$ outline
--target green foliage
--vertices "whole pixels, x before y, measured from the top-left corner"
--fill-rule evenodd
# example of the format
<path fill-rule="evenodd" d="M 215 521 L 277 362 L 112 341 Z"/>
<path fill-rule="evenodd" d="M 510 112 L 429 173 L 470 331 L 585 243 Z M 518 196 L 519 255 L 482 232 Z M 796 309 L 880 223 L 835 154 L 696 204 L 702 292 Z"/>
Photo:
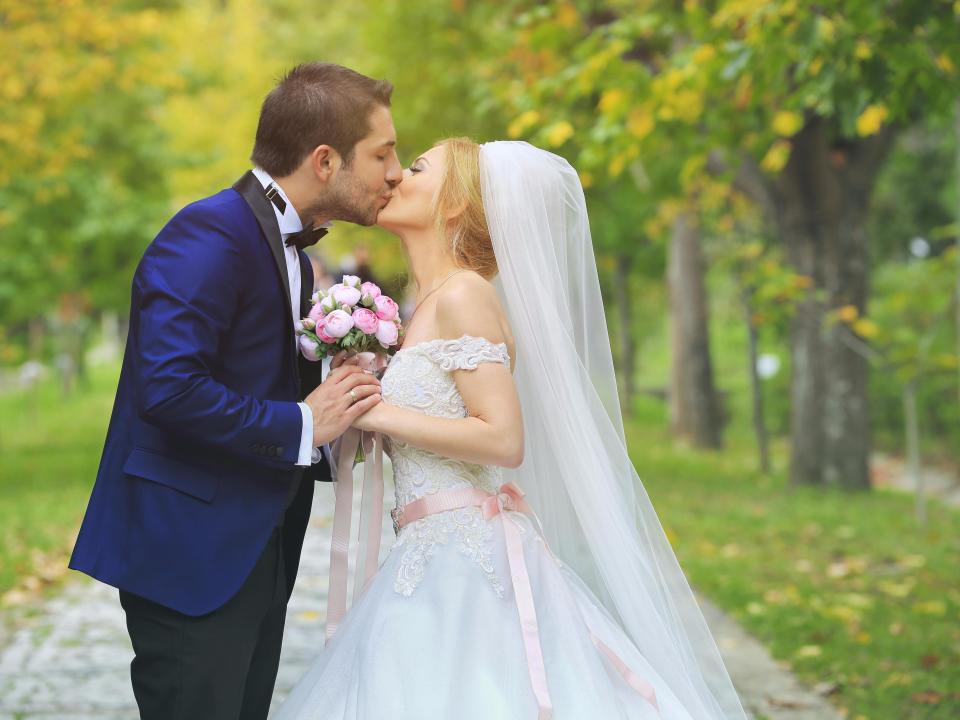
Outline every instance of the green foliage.
<path fill-rule="evenodd" d="M 0 395 L 0 513 L 0 596 L 16 585 L 37 574 L 49 572 L 55 577 L 65 571 L 66 555 L 71 549 L 94 479 L 113 400 L 119 367 L 97 367 L 92 375 L 90 388 L 66 398 L 62 396 L 60 384 L 52 380 L 42 383 L 37 391 Z"/>
<path fill-rule="evenodd" d="M 0 63 L 4 101 L 0 106 L 0 228 L 0 319 L 14 324 L 49 310 L 62 298 L 96 308 L 125 308 L 129 285 L 116 283 L 117 273 L 128 278 L 143 249 L 167 211 L 167 157 L 163 147 L 164 135 L 156 123 L 156 107 L 179 79 L 155 63 L 155 53 L 163 42 L 160 12 L 130 3 L 108 2 L 94 8 L 78 3 L 4 3 L 0 8 L 0 44 L 7 48 Z"/>

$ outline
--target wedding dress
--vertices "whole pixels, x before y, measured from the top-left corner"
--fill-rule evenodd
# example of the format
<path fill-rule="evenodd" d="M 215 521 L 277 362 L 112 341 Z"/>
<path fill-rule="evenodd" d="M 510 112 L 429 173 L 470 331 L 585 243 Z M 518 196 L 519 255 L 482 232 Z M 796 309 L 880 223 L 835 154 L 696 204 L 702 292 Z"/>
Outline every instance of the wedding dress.
<path fill-rule="evenodd" d="M 404 527 L 379 571 L 281 710 L 277 720 L 371 720 L 384 718 L 418 720 L 531 720 L 538 716 L 537 702 L 530 685 L 525 649 L 504 540 L 504 522 L 517 526 L 535 606 L 554 719 L 692 720 L 690 715 L 573 572 L 551 554 L 531 517 L 516 511 L 487 520 L 476 506 L 428 515 Z M 384 401 L 438 417 L 465 417 L 464 404 L 450 373 L 457 369 L 470 370 L 485 362 L 511 364 L 505 345 L 467 336 L 457 340 L 433 340 L 399 350 L 381 381 Z M 394 441 L 388 453 L 393 464 L 397 507 L 403 507 L 427 495 L 476 488 L 496 497 L 502 481 L 500 468 L 457 461 Z M 639 690 L 632 686 L 597 642 L 613 651 L 642 683 Z"/>
<path fill-rule="evenodd" d="M 493 142 L 481 146 L 481 185 L 486 218 L 498 264 L 496 285 L 516 339 L 516 358 L 509 358 L 506 346 L 478 337 L 428 340 L 399 350 L 382 379 L 383 401 L 439 417 L 460 418 L 467 413 L 451 373 L 474 370 L 482 363 L 512 364 L 524 420 L 525 460 L 516 470 L 466 463 L 393 440 L 390 448 L 397 504 L 396 543 L 345 616 L 334 618 L 335 632 L 280 710 L 276 720 L 654 720 L 743 720 L 747 719 L 708 629 L 627 452 L 584 197 L 577 174 L 564 159 L 521 142 Z"/>

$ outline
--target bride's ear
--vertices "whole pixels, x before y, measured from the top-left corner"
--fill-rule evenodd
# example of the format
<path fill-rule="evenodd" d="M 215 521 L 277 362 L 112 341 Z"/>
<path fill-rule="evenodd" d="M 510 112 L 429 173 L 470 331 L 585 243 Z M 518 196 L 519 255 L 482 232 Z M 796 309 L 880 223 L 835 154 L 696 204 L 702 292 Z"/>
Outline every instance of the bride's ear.
<path fill-rule="evenodd" d="M 329 181 L 336 172 L 342 165 L 342 159 L 339 153 L 332 147 L 324 144 L 316 147 L 311 153 L 308 158 L 311 170 L 318 180 L 325 183 Z"/>
<path fill-rule="evenodd" d="M 468 200 L 464 200 L 451 208 L 446 209 L 444 214 L 446 222 L 450 222 L 460 217 L 466 210 L 468 206 Z"/>

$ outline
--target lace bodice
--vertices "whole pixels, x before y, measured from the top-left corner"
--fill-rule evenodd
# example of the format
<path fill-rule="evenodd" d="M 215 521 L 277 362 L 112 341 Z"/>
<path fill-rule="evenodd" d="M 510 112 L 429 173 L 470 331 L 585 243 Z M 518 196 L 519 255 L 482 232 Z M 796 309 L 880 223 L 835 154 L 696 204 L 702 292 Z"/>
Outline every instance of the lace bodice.
<path fill-rule="evenodd" d="M 386 402 L 437 417 L 462 418 L 467 416 L 465 405 L 451 374 L 455 370 L 473 370 L 486 362 L 511 364 L 505 343 L 495 344 L 481 337 L 464 336 L 456 340 L 438 339 L 422 342 L 400 350 L 394 355 L 382 380 L 382 396 Z M 422 578 L 428 561 L 440 544 L 446 544 L 451 534 L 455 536 L 462 553 L 474 561 L 487 577 L 498 594 L 503 595 L 503 587 L 495 575 L 491 558 L 491 530 L 477 507 L 432 515 L 410 524 L 401 531 L 395 547 L 404 554 L 394 589 L 405 595 L 410 595 Z M 397 441 L 391 441 L 388 452 L 392 461 L 397 506 L 401 507 L 421 497 L 442 491 L 474 487 L 494 493 L 501 484 L 500 470 L 497 466 L 475 464 L 449 458 Z"/>

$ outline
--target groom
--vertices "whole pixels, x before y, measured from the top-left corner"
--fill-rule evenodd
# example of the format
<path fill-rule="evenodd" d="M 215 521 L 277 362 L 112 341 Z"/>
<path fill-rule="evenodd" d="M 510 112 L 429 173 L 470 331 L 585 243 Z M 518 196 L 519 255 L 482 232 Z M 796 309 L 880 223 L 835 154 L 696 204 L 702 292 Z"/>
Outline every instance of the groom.
<path fill-rule="evenodd" d="M 255 167 L 229 189 L 185 207 L 164 227 L 146 251 L 133 279 L 129 333 L 117 394 L 98 473 L 70 566 L 118 588 L 135 654 L 130 672 L 142 720 L 262 720 L 267 716 L 278 665 L 287 601 L 294 586 L 315 480 L 331 480 L 328 444 L 380 399 L 379 381 L 350 364 L 338 365 L 320 385 L 320 364 L 306 363 L 297 351 L 294 321 L 306 315 L 313 284 L 311 265 L 302 248 L 315 243 L 333 218 L 371 226 L 401 178 L 389 105 L 392 86 L 337 65 L 314 63 L 297 66 L 269 93 L 262 107 L 252 158 Z"/>

